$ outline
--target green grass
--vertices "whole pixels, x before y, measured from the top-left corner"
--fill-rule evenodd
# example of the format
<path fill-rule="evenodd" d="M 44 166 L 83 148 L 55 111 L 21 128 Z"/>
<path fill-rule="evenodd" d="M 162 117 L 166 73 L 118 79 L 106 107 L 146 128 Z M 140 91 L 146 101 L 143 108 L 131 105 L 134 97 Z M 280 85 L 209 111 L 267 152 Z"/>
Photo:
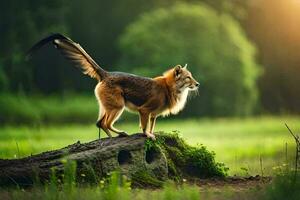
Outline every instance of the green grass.
<path fill-rule="evenodd" d="M 58 181 L 57 177 L 52 176 L 49 182 L 42 186 L 39 184 L 30 189 L 28 188 L 24 189 L 18 188 L 8 188 L 8 190 L 2 190 L 0 187 L 0 199 L 50 199 L 48 200 L 57 199 L 61 199 L 65 200 L 72 199 L 100 199 L 111 200 L 124 199 L 128 200 L 133 199 L 170 199 L 174 200 L 195 199 L 200 199 L 200 194 L 197 186 L 188 185 L 184 184 L 180 186 L 177 186 L 173 183 L 166 183 L 162 189 L 158 190 L 138 190 L 140 189 L 132 190 L 131 187 L 131 182 L 125 176 L 121 176 L 119 172 L 112 172 L 110 176 L 100 181 L 94 185 L 77 185 L 75 175 L 76 167 L 65 168 L 66 172 L 62 182 Z"/>
<path fill-rule="evenodd" d="M 292 129 L 299 132 L 300 122 L 300 117 L 284 116 L 280 117 L 262 117 L 243 119 L 214 119 L 164 120 L 158 119 L 156 130 L 171 132 L 175 130 L 179 131 L 179 135 L 183 137 L 188 143 L 193 145 L 200 144 L 207 146 L 208 150 L 216 152 L 216 161 L 225 163 L 230 169 L 229 174 L 232 175 L 237 174 L 241 175 L 252 174 L 261 174 L 259 158 L 262 158 L 264 175 L 269 175 L 273 173 L 273 167 L 279 166 L 285 162 L 285 144 L 288 143 L 288 154 L 290 158 L 294 155 L 294 142 L 284 125 L 285 122 L 289 124 Z M 85 142 L 98 139 L 98 131 L 94 124 L 88 125 L 76 125 L 51 126 L 38 126 L 34 127 L 22 126 L 21 127 L 7 126 L 0 128 L 0 158 L 16 158 L 38 153 L 43 151 L 57 149 L 78 141 Z M 117 123 L 116 127 L 127 131 L 131 133 L 139 132 L 138 123 L 125 123 L 123 118 L 122 123 Z"/>
<path fill-rule="evenodd" d="M 138 200 L 150 199 L 167 200 L 196 200 L 200 199 L 200 195 L 199 190 L 197 186 L 187 185 L 183 185 L 179 187 L 172 183 L 167 183 L 162 189 L 158 190 L 152 190 L 138 189 L 132 190 L 130 186 L 130 182 L 123 184 L 118 181 L 120 180 L 114 180 L 105 185 L 102 180 L 98 185 L 93 186 L 69 187 L 71 186 L 63 187 L 59 187 L 58 185 L 50 183 L 44 187 L 35 187 L 31 190 L 27 189 L 17 189 L 3 190 L 2 191 L 0 187 L 0 198 L 5 199 L 14 199 L 18 200 L 23 199 L 47 199 L 51 200 L 56 199 L 68 200 L 79 199 L 87 199 L 96 200 L 100 199 L 109 200 L 118 200 L 120 199 L 129 200 L 133 199 Z"/>
<path fill-rule="evenodd" d="M 90 122 L 94 120 L 98 113 L 98 107 L 97 102 L 94 96 L 90 95 L 75 95 L 69 94 L 58 96 L 59 95 L 49 96 L 32 96 L 20 95 L 4 94 L 0 94 L 0 124 L 27 124 L 31 125 L 46 124 L 54 124 L 77 123 L 86 123 Z"/>
<path fill-rule="evenodd" d="M 0 125 L 38 125 L 43 124 L 54 125 L 72 123 L 77 123 L 84 124 L 89 123 L 94 121 L 96 124 L 96 120 L 98 113 L 98 104 L 96 99 L 94 95 L 90 94 L 81 95 L 68 93 L 61 95 L 44 96 L 34 95 L 29 96 L 22 94 L 17 95 L 13 94 L 0 93 Z M 132 119 L 132 115 L 126 115 L 126 117 Z"/>

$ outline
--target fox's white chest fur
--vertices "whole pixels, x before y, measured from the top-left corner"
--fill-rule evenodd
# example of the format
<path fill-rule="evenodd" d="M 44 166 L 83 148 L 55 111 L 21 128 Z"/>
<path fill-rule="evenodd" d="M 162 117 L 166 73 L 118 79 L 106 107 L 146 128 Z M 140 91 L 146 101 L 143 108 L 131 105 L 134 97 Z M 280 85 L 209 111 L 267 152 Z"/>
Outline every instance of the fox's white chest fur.
<path fill-rule="evenodd" d="M 176 104 L 172 107 L 168 109 L 161 114 L 164 116 L 168 116 L 170 114 L 176 114 L 181 111 L 184 107 L 186 103 L 188 94 L 188 91 L 189 93 L 188 89 L 185 89 L 185 90 L 180 93 L 182 94 L 178 94 L 176 100 Z"/>
<path fill-rule="evenodd" d="M 188 89 L 185 89 L 178 97 L 176 105 L 170 110 L 171 114 L 176 114 L 183 109 L 186 103 L 188 94 Z"/>

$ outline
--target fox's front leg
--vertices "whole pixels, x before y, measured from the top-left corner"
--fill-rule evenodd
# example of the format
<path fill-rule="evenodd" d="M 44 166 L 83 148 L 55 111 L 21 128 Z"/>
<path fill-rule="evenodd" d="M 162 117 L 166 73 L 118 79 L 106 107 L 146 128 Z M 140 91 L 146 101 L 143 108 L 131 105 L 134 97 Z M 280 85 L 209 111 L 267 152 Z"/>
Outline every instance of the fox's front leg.
<path fill-rule="evenodd" d="M 154 135 L 154 129 L 156 121 L 156 117 L 157 119 L 156 115 L 151 115 L 150 120 L 150 133 Z"/>
<path fill-rule="evenodd" d="M 153 140 L 155 140 L 155 136 L 152 134 L 148 132 L 147 131 L 147 126 L 149 121 L 150 115 L 150 113 L 141 111 L 139 112 L 140 116 L 140 120 L 142 128 L 142 130 L 145 135 Z"/>
<path fill-rule="evenodd" d="M 141 117 L 139 117 L 139 127 L 142 131 L 142 128 Z"/>

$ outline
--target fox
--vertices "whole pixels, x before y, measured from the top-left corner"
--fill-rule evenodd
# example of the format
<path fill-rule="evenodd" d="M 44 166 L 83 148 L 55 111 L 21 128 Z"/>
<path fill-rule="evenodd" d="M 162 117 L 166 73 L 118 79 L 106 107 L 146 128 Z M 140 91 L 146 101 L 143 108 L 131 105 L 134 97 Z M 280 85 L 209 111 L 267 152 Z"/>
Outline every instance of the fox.
<path fill-rule="evenodd" d="M 105 70 L 96 63 L 91 57 L 80 45 L 69 38 L 59 33 L 56 33 L 44 38 L 35 44 L 27 53 L 27 59 L 32 57 L 32 54 L 46 44 L 52 42 L 55 48 L 59 50 L 64 57 L 72 62 L 76 66 L 82 69 L 83 73 L 98 81 L 94 91 L 99 107 L 99 113 L 96 125 L 99 129 L 99 139 L 101 129 L 106 133 L 109 138 L 112 138 L 111 131 L 121 136 L 128 136 L 127 132 L 118 129 L 114 127 L 114 123 L 119 119 L 125 109 L 139 114 L 139 125 L 144 135 L 150 139 L 155 140 L 154 130 L 157 117 L 162 116 L 167 116 L 171 114 L 175 115 L 181 111 L 185 106 L 190 91 L 196 91 L 200 84 L 193 78 L 192 74 L 187 68 L 187 63 L 185 66 L 177 65 L 172 67 L 161 75 L 153 78 L 144 77 L 124 72 L 110 72 Z"/>

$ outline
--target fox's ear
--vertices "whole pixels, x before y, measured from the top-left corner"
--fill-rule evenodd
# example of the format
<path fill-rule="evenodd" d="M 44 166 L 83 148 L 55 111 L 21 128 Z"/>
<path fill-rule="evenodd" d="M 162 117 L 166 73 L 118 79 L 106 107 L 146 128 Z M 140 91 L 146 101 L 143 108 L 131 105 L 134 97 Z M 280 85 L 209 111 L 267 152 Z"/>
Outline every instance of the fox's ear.
<path fill-rule="evenodd" d="M 180 65 L 178 65 L 174 67 L 174 75 L 175 77 L 179 77 L 182 71 L 182 66 Z"/>
<path fill-rule="evenodd" d="M 185 64 L 185 67 L 184 65 L 183 69 L 187 69 L 187 64 Z"/>

